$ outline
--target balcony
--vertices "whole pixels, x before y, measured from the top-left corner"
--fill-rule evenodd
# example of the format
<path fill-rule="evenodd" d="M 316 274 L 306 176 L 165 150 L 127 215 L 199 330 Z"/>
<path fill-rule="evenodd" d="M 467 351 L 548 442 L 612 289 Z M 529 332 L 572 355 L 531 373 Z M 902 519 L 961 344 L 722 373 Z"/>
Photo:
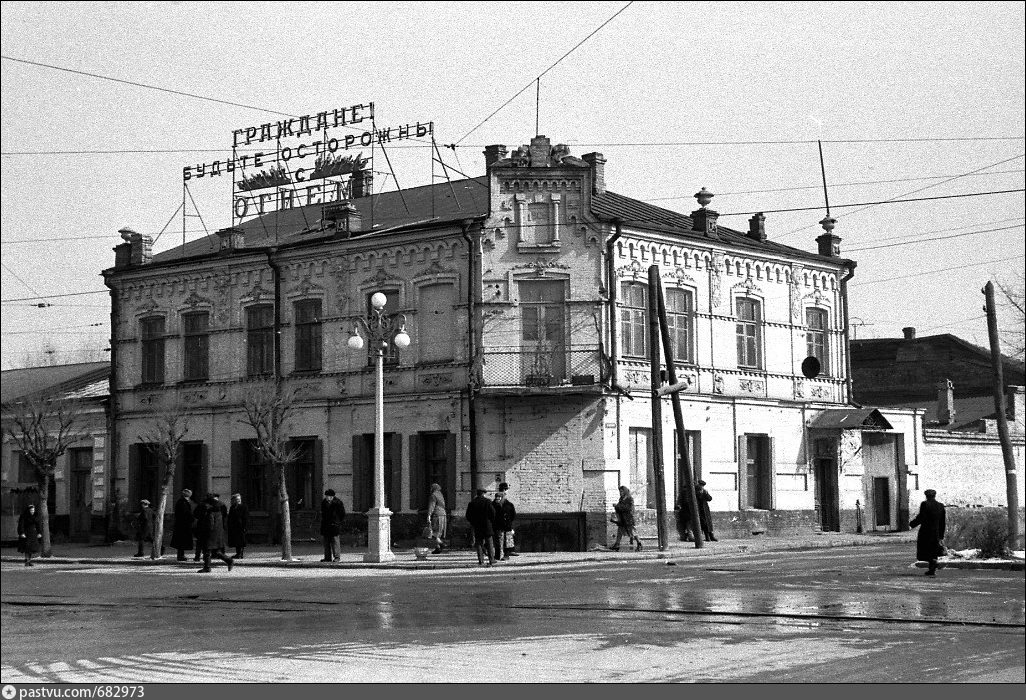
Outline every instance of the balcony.
<path fill-rule="evenodd" d="M 483 354 L 481 391 L 488 393 L 596 393 L 601 392 L 599 351 L 597 345 L 568 347 L 549 343 L 535 343 L 533 347 L 516 346 L 484 348 Z"/>

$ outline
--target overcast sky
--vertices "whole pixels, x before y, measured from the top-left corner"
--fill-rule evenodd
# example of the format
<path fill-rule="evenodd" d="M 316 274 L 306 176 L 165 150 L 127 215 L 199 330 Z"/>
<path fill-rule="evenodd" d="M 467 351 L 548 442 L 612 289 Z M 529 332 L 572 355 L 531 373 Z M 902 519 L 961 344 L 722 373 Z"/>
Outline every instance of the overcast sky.
<path fill-rule="evenodd" d="M 824 210 L 817 140 L 822 140 L 830 201 L 844 255 L 859 262 L 850 297 L 856 337 L 897 337 L 907 325 L 926 335 L 949 332 L 984 346 L 987 340 L 980 288 L 990 279 L 1021 283 L 1024 265 L 1024 3 L 672 3 L 626 2 L 546 3 L 2 3 L 2 368 L 46 363 L 46 350 L 58 350 L 64 362 L 88 357 L 78 351 L 107 347 L 109 305 L 104 290 L 99 271 L 111 265 L 121 226 L 156 235 L 172 221 L 154 247 L 158 252 L 182 243 L 182 167 L 224 156 L 209 149 L 228 149 L 236 128 L 347 105 L 374 101 L 378 126 L 433 121 L 446 160 L 467 175 L 482 175 L 485 144 L 523 145 L 535 134 L 535 80 L 540 74 L 539 130 L 577 155 L 596 150 L 606 154 L 608 189 L 685 213 L 697 207 L 692 195 L 706 186 L 724 225 L 745 230 L 748 212 L 766 211 L 769 238 L 813 252 Z M 189 183 L 202 219 L 185 219 L 187 240 L 231 224 L 230 179 L 206 179 Z M 433 176 L 428 148 L 411 143 L 390 152 L 402 187 L 428 184 Z M 905 197 L 946 197 L 913 203 L 845 207 Z M 39 296 L 54 306 L 41 309 L 22 299 Z M 617 13 L 621 12 L 565 58 L 560 58 Z M 526 86 L 530 87 L 485 122 L 492 113 Z M 169 91 L 237 103 L 233 106 Z"/>

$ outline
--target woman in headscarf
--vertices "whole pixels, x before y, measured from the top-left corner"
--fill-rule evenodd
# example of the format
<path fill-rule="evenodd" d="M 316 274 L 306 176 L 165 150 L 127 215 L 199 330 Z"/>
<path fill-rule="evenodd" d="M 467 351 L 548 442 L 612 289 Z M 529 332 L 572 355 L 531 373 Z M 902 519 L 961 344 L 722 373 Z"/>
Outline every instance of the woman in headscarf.
<path fill-rule="evenodd" d="M 17 532 L 20 546 L 25 556 L 25 566 L 35 566 L 31 563 L 32 553 L 39 552 L 42 535 L 40 522 L 35 505 L 29 504 L 20 516 L 17 525 Z"/>
<path fill-rule="evenodd" d="M 445 501 L 440 484 L 434 483 L 430 487 L 430 492 L 427 511 L 428 525 L 431 531 L 431 539 L 435 542 L 436 546 L 432 553 L 437 554 L 441 553 L 444 547 L 444 540 L 447 522 L 447 514 Z"/>
<path fill-rule="evenodd" d="M 641 551 L 642 547 L 640 539 L 636 537 L 634 529 L 635 525 L 634 516 L 634 504 L 632 496 L 627 486 L 621 485 L 619 489 L 621 499 L 613 506 L 616 515 L 617 531 L 616 539 L 611 549 L 615 551 L 619 551 L 621 539 L 625 533 L 628 537 L 628 545 L 636 544 L 636 551 Z"/>

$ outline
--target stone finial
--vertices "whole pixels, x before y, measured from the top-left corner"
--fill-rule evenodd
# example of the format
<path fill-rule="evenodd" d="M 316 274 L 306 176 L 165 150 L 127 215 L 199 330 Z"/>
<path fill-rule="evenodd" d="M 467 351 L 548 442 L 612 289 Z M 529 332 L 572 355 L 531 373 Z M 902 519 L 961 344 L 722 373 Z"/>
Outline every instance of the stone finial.
<path fill-rule="evenodd" d="M 712 200 L 715 195 L 703 186 L 700 191 L 694 195 L 701 208 L 692 212 L 691 217 L 693 222 L 692 230 L 701 233 L 707 237 L 713 238 L 718 237 L 718 231 L 717 222 L 719 213 L 706 207 Z"/>
<path fill-rule="evenodd" d="M 818 253 L 823 256 L 832 257 L 840 257 L 840 243 L 842 239 L 834 234 L 832 234 L 837 222 L 834 218 L 826 215 L 819 223 L 824 228 L 824 233 L 817 237 Z"/>
<path fill-rule="evenodd" d="M 704 187 L 702 187 L 700 191 L 694 195 L 700 206 L 704 209 L 710 203 L 715 195 Z"/>

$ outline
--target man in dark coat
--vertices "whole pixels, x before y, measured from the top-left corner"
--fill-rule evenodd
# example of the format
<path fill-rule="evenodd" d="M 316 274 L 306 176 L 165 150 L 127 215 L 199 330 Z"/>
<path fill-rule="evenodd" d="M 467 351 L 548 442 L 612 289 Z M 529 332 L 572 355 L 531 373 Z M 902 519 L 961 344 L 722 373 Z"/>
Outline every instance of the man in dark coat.
<path fill-rule="evenodd" d="M 227 521 L 227 542 L 228 546 L 234 547 L 236 552 L 235 557 L 240 559 L 244 557 L 244 549 L 247 543 L 246 538 L 248 527 L 248 509 L 242 502 L 241 494 L 237 493 L 231 495 L 231 505 L 228 512 Z"/>
<path fill-rule="evenodd" d="M 140 510 L 134 520 L 135 539 L 137 543 L 137 551 L 134 557 L 144 557 L 144 543 L 152 541 L 155 514 L 148 499 L 142 499 L 140 502 Z"/>
<path fill-rule="evenodd" d="M 712 521 L 710 508 L 708 504 L 712 499 L 712 497 L 705 488 L 706 483 L 703 479 L 696 482 L 696 500 L 699 513 L 700 526 L 706 541 L 713 542 L 717 541 L 713 533 Z"/>
<path fill-rule="evenodd" d="M 488 559 L 488 566 L 494 565 L 493 535 L 494 531 L 495 509 L 493 503 L 487 498 L 485 489 L 477 489 L 476 496 L 468 505 L 465 516 L 469 523 L 473 532 L 479 565 L 484 566 L 483 550 L 487 549 Z"/>
<path fill-rule="evenodd" d="M 927 576 L 936 576 L 937 560 L 944 552 L 943 540 L 946 524 L 945 509 L 944 505 L 936 500 L 936 492 L 932 489 L 928 489 L 923 492 L 927 500 L 922 502 L 918 515 L 909 523 L 910 527 L 919 527 L 917 538 L 917 560 L 928 562 Z"/>
<path fill-rule="evenodd" d="M 501 490 L 494 495 L 493 505 L 495 512 L 493 542 L 495 558 L 499 560 L 508 560 L 511 553 L 512 545 L 513 522 L 516 515 L 515 505 L 507 497 L 506 491 Z"/>
<path fill-rule="evenodd" d="M 321 562 L 339 562 L 341 553 L 340 535 L 346 513 L 343 502 L 336 495 L 334 489 L 327 489 L 324 493 L 324 498 L 321 505 L 321 523 L 320 527 L 324 548 L 324 556 Z"/>
<path fill-rule="evenodd" d="M 225 555 L 225 528 L 226 508 L 220 503 L 218 494 L 210 494 L 204 499 L 203 508 L 197 522 L 197 546 L 202 548 L 203 554 L 203 568 L 197 571 L 202 574 L 211 572 L 210 563 L 214 555 L 226 563 L 229 571 L 232 570 L 233 560 Z"/>
<path fill-rule="evenodd" d="M 181 495 L 175 504 L 171 546 L 177 550 L 177 561 L 187 561 L 186 550 L 192 550 L 194 545 L 193 534 L 193 529 L 195 521 L 191 499 L 192 491 L 186 488 L 181 491 Z"/>
<path fill-rule="evenodd" d="M 20 516 L 17 524 L 18 544 L 19 550 L 24 553 L 25 566 L 34 566 L 31 562 L 32 554 L 39 551 L 42 537 L 40 520 L 34 504 L 29 504 Z"/>

